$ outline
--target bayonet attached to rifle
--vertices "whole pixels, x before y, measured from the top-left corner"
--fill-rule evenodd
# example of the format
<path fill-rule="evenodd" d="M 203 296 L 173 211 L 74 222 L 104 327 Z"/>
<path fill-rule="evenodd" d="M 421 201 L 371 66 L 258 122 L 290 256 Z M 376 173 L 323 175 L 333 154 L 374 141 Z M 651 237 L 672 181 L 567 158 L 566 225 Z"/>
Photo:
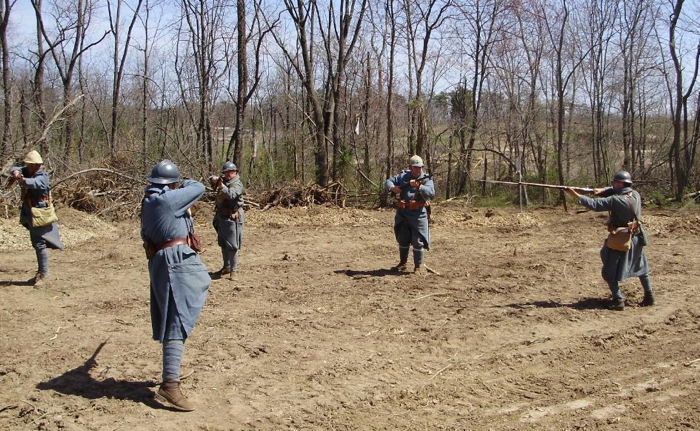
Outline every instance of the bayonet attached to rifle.
<path fill-rule="evenodd" d="M 596 191 L 593 188 L 577 187 L 558 185 L 536 183 L 524 182 L 499 181 L 495 180 L 477 180 L 480 182 L 501 184 L 531 186 L 536 187 L 556 189 L 564 190 L 567 189 L 571 189 L 575 191 L 580 194 L 592 194 Z"/>

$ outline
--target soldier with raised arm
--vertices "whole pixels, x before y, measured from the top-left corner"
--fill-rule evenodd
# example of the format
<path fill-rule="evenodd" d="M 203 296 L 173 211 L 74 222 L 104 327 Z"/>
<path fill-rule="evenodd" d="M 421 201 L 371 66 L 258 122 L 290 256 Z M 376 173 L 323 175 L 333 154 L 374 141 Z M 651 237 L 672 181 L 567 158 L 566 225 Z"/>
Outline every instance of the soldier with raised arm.
<path fill-rule="evenodd" d="M 211 176 L 209 180 L 216 193 L 216 205 L 213 225 L 217 233 L 217 240 L 222 252 L 223 266 L 218 272 L 219 276 L 229 275 L 232 279 L 238 268 L 239 258 L 239 251 L 242 245 L 244 218 L 243 201 L 242 197 L 243 191 L 243 184 L 238 174 L 237 166 L 233 163 L 228 161 L 223 164 L 221 171 L 221 176 Z"/>
<path fill-rule="evenodd" d="M 36 253 L 38 268 L 36 274 L 29 282 L 38 288 L 43 286 L 49 271 L 48 249 L 57 249 L 62 250 L 64 246 L 60 238 L 58 226 L 55 220 L 47 224 L 40 226 L 33 214 L 33 208 L 46 209 L 53 205 L 50 198 L 49 174 L 43 169 L 43 159 L 37 151 L 31 151 L 25 155 L 23 167 L 14 167 L 10 168 L 11 181 L 20 184 L 22 203 L 20 213 L 20 223 L 29 231 L 31 243 Z"/>
<path fill-rule="evenodd" d="M 192 221 L 188 210 L 204 193 L 205 185 L 193 180 L 183 180 L 180 186 L 180 175 L 178 167 L 170 160 L 163 160 L 153 167 L 142 203 L 141 222 L 141 234 L 148 259 L 148 267 L 150 279 L 150 307 L 153 338 L 161 342 L 163 363 L 162 382 L 157 394 L 180 411 L 192 411 L 195 407 L 183 393 L 180 386 L 181 366 L 185 344 L 200 316 L 211 281 L 206 268 L 199 256 L 188 244 L 188 234 L 192 228 Z"/>

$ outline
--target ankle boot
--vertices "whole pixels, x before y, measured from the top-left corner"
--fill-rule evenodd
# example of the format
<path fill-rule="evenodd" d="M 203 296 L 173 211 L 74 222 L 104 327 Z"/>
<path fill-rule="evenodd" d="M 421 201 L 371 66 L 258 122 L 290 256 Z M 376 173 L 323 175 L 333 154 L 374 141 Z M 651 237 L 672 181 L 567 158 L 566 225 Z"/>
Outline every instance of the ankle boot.
<path fill-rule="evenodd" d="M 653 294 L 653 292 L 645 292 L 644 299 L 641 301 L 639 305 L 643 307 L 656 305 L 655 304 L 655 298 Z"/>
<path fill-rule="evenodd" d="M 163 382 L 158 390 L 158 394 L 174 407 L 179 410 L 187 412 L 195 410 L 194 406 L 181 391 L 180 386 L 180 382 Z"/>
<path fill-rule="evenodd" d="M 625 307 L 624 299 L 620 298 L 613 298 L 610 304 L 609 309 L 617 311 L 623 311 Z"/>

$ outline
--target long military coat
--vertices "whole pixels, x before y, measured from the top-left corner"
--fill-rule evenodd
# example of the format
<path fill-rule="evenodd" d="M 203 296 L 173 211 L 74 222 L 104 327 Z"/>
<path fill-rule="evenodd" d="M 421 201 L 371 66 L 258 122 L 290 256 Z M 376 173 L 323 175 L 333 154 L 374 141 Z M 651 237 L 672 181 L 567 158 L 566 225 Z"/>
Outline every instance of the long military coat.
<path fill-rule="evenodd" d="M 158 251 L 148 264 L 150 279 L 150 306 L 153 338 L 162 342 L 169 339 L 186 339 L 194 328 L 206 300 L 211 279 L 198 254 L 186 244 L 181 244 Z M 204 193 L 206 187 L 197 181 L 185 180 L 180 188 L 172 190 L 163 185 L 151 184 L 145 190 L 146 196 L 142 202 L 141 231 L 142 239 L 149 240 L 155 244 L 161 244 L 176 238 L 187 238 L 188 230 L 189 216 L 186 212 Z"/>
<path fill-rule="evenodd" d="M 24 177 L 25 183 L 21 184 L 23 196 L 27 193 L 28 199 L 23 199 L 23 203 L 20 211 L 20 223 L 29 230 L 32 244 L 35 248 L 39 241 L 43 240 L 48 248 L 55 249 L 63 249 L 64 247 L 59 234 L 58 224 L 54 222 L 49 225 L 41 227 L 33 227 L 32 223 L 31 208 L 28 202 L 43 202 L 43 199 L 49 195 L 50 189 L 48 173 L 42 169 L 38 171 L 31 177 L 28 176 L 28 171 L 26 167 L 11 167 L 10 173 L 16 170 L 20 170 Z"/>
<path fill-rule="evenodd" d="M 233 250 L 237 250 L 241 248 L 242 244 L 244 217 L 243 202 L 242 196 L 243 192 L 243 185 L 238 174 L 228 181 L 224 181 L 222 188 L 217 191 L 216 202 L 216 209 L 214 217 L 213 224 L 217 232 L 217 240 L 219 247 Z M 222 213 L 222 210 L 237 211 L 238 217 L 229 216 Z"/>
<path fill-rule="evenodd" d="M 426 250 L 430 250 L 430 235 L 427 210 L 424 206 L 415 210 L 397 208 L 395 215 L 394 232 L 399 245 L 408 245 L 408 239 L 412 242 L 414 247 L 418 246 L 415 241 L 416 237 L 420 237 Z M 400 199 L 406 201 L 416 200 L 418 202 L 424 203 L 435 196 L 434 184 L 432 179 L 425 179 L 419 188 L 414 188 L 409 185 L 410 181 L 415 178 L 410 170 L 405 170 L 394 177 L 387 179 L 385 183 L 385 187 L 387 191 L 392 187 L 396 186 L 401 188 Z"/>
<path fill-rule="evenodd" d="M 608 248 L 604 243 L 601 249 L 600 254 L 603 265 L 601 273 L 604 280 L 609 281 L 623 281 L 628 278 L 648 274 L 649 266 L 641 241 L 641 236 L 645 233 L 641 231 L 632 237 L 630 251 L 619 251 Z M 641 198 L 638 192 L 629 187 L 616 190 L 609 186 L 599 199 L 585 196 L 580 197 L 580 203 L 593 211 L 610 211 L 609 225 L 614 228 L 625 226 L 632 220 L 636 211 L 637 217 L 641 217 Z"/>

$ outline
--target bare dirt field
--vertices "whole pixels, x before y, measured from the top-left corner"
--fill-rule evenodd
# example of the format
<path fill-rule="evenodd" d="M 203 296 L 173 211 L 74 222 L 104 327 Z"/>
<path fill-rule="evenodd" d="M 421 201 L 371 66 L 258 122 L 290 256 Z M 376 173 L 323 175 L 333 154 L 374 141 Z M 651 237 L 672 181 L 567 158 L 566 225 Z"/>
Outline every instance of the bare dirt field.
<path fill-rule="evenodd" d="M 46 288 L 36 289 L 26 283 L 37 266 L 26 231 L 14 220 L 0 220 L 0 430 L 393 430 L 397 429 L 448 430 L 700 430 L 700 300 L 698 296 L 700 221 L 696 208 L 645 211 L 651 243 L 647 250 L 658 304 L 651 308 L 637 307 L 643 292 L 636 278 L 623 283 L 628 307 L 622 313 L 605 309 L 609 291 L 601 279 L 598 253 L 604 234 L 604 214 L 546 209 L 492 210 L 445 204 L 434 207 L 433 246 L 426 263 L 440 274 L 421 276 L 388 272 L 398 259 L 392 232 L 393 212 L 319 207 L 247 212 L 240 272 L 234 280 L 214 280 L 200 321 L 188 342 L 183 365 L 196 373 L 182 384 L 198 409 L 183 414 L 162 406 L 153 398 L 160 376 L 160 345 L 151 339 L 148 276 L 136 220 L 112 224 L 77 211 L 58 208 L 66 251 L 50 253 L 51 271 Z M 209 209 L 204 203 L 194 218 L 207 246 L 202 258 L 212 272 L 221 266 Z"/>

